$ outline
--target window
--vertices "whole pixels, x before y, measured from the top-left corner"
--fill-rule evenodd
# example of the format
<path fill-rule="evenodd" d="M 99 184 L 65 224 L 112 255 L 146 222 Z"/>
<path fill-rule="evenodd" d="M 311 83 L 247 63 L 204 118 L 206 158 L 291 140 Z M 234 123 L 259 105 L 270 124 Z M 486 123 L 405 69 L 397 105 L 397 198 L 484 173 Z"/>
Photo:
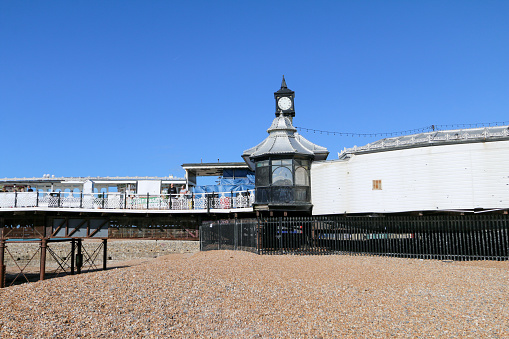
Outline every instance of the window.
<path fill-rule="evenodd" d="M 256 170 L 255 183 L 257 187 L 268 186 L 310 186 L 310 161 L 307 159 L 272 159 L 270 160 L 265 160 L 256 162 Z"/>
<path fill-rule="evenodd" d="M 269 161 L 261 161 L 256 164 L 256 169 L 255 182 L 256 186 L 268 186 L 270 183 L 270 172 Z"/>
<path fill-rule="evenodd" d="M 284 159 L 286 160 L 272 160 L 272 185 L 279 186 L 293 186 L 292 160 Z"/>
<path fill-rule="evenodd" d="M 309 186 L 309 177 L 308 172 L 305 168 L 301 167 L 300 167 L 296 169 L 295 174 L 295 184 L 301 186 Z"/>
<path fill-rule="evenodd" d="M 295 166 L 298 167 L 304 167 L 306 169 L 310 168 L 309 167 L 309 160 L 295 159 L 294 162 L 295 162 Z"/>
<path fill-rule="evenodd" d="M 373 183 L 372 190 L 382 190 L 382 180 L 373 180 Z"/>

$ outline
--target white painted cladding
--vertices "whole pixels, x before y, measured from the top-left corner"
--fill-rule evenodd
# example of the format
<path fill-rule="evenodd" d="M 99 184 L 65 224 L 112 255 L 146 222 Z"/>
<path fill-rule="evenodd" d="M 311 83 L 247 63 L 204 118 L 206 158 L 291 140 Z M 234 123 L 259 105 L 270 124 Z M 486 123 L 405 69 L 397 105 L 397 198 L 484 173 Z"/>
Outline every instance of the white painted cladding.
<path fill-rule="evenodd" d="M 314 215 L 353 213 L 383 213 L 440 210 L 471 210 L 477 208 L 490 209 L 509 208 L 509 141 L 458 144 L 413 148 L 355 155 L 347 160 L 341 160 L 314 162 L 311 169 L 311 192 Z M 373 180 L 381 180 L 381 190 L 373 190 Z"/>
<path fill-rule="evenodd" d="M 161 194 L 161 181 L 159 180 L 139 180 L 137 186 L 137 193 L 141 195 L 147 194 L 156 195 Z"/>

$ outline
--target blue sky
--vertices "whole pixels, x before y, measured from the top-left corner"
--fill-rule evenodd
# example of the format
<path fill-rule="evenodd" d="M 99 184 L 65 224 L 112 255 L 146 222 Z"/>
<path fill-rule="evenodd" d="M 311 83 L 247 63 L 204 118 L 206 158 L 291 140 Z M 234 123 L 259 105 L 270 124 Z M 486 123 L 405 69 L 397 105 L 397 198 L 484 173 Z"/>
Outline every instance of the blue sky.
<path fill-rule="evenodd" d="M 360 133 L 377 133 L 407 130 L 430 125 L 509 121 L 509 1 L 360 1 L 0 1 L 0 123 L 2 138 L 0 153 L 0 177 L 39 177 L 46 173 L 60 176 L 183 176 L 182 163 L 229 161 L 241 161 L 242 152 L 263 140 L 274 117 L 274 92 L 279 89 L 283 73 L 289 88 L 296 92 L 294 125 L 321 130 Z M 343 137 L 301 132 L 306 138 L 329 149 L 331 160 L 345 147 L 367 144 L 375 138 Z"/>

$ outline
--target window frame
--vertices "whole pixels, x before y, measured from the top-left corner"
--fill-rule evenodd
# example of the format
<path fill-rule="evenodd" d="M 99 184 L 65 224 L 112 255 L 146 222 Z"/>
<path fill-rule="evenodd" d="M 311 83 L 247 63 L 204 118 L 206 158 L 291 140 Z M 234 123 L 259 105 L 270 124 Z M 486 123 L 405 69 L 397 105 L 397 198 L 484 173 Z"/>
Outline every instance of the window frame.
<path fill-rule="evenodd" d="M 274 157 L 270 157 L 257 161 L 255 166 L 256 170 L 260 172 L 256 173 L 255 186 L 260 187 L 275 187 L 279 186 L 292 187 L 310 187 L 310 175 L 311 159 L 303 157 L 282 157 L 276 156 Z M 279 185 L 274 182 L 274 172 L 281 168 L 287 168 L 291 173 L 291 185 Z M 266 180 L 260 182 L 259 176 L 263 170 L 264 173 L 268 167 L 269 175 L 268 181 Z M 297 177 L 297 171 L 304 173 L 304 184 L 302 184 L 302 177 Z"/>

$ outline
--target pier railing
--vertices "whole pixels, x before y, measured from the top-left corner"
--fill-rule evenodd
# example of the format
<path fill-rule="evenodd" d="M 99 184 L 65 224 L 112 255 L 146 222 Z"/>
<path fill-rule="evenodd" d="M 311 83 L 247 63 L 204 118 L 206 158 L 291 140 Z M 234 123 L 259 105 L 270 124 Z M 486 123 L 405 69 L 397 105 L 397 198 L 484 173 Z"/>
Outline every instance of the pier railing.
<path fill-rule="evenodd" d="M 35 207 L 46 208 L 59 208 L 100 209 L 121 209 L 144 210 L 199 210 L 222 209 L 235 209 L 252 207 L 255 199 L 254 190 L 249 191 L 188 194 L 160 194 L 156 195 L 150 194 L 129 194 L 113 192 L 105 193 L 47 192 L 0 192 L 0 208 L 31 208 Z"/>

